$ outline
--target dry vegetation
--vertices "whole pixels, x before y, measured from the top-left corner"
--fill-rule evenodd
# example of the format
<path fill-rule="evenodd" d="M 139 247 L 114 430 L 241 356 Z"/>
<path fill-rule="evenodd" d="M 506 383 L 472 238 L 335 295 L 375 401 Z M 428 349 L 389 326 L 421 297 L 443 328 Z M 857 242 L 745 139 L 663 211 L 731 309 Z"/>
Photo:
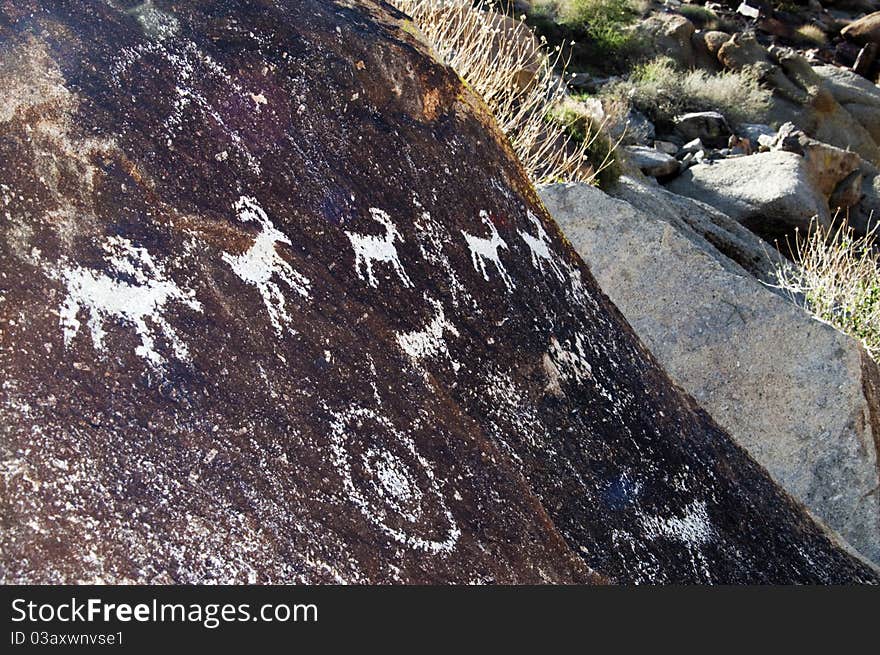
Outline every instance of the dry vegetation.
<path fill-rule="evenodd" d="M 605 137 L 599 129 L 586 129 L 587 138 L 578 139 L 564 123 L 553 119 L 555 109 L 566 97 L 565 86 L 555 68 L 564 70 L 561 50 L 549 54 L 542 42 L 536 50 L 530 31 L 525 39 L 519 31 L 529 29 L 514 19 L 489 11 L 488 3 L 458 0 L 392 0 L 397 7 L 411 16 L 433 48 L 488 105 L 534 183 L 569 181 L 596 182 L 597 171 L 610 165 L 613 158 L 613 148 L 597 147 Z M 595 152 L 605 153 L 598 159 L 590 154 Z"/>
<path fill-rule="evenodd" d="M 787 291 L 795 301 L 816 317 L 861 341 L 873 359 L 880 361 L 880 260 L 877 253 L 876 228 L 866 237 L 856 237 L 842 220 L 834 227 L 827 229 L 815 225 L 808 235 L 797 235 L 792 250 L 796 265 L 781 267 L 776 271 L 780 288 Z"/>
<path fill-rule="evenodd" d="M 719 20 L 717 15 L 711 10 L 699 5 L 689 5 L 685 4 L 678 7 L 677 12 L 690 20 L 698 29 L 719 29 Z"/>
<path fill-rule="evenodd" d="M 756 74 L 748 69 L 711 74 L 700 70 L 682 71 L 670 59 L 660 58 L 636 67 L 628 79 L 612 88 L 610 95 L 628 99 L 633 106 L 644 113 L 655 122 L 669 121 L 677 114 L 692 111 L 717 110 L 735 124 L 747 122 L 762 122 L 771 101 L 771 91 L 761 85 Z"/>
<path fill-rule="evenodd" d="M 827 42 L 827 37 L 821 28 L 810 24 L 806 24 L 799 27 L 795 30 L 795 42 L 803 45 L 816 47 L 825 45 Z"/>

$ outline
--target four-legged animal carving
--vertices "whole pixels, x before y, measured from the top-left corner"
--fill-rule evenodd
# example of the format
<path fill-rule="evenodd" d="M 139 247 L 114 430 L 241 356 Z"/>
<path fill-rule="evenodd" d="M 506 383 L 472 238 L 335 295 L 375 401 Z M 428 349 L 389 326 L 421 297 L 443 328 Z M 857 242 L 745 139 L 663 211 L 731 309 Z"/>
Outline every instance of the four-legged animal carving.
<path fill-rule="evenodd" d="M 434 314 L 425 327 L 421 330 L 403 333 L 397 333 L 397 341 L 401 348 L 415 365 L 419 366 L 420 361 L 427 357 L 443 354 L 448 358 L 454 370 L 458 371 L 460 364 L 454 360 L 450 354 L 444 338 L 445 333 L 449 333 L 456 337 L 460 336 L 458 329 L 447 318 L 442 303 L 425 294 L 425 300 L 434 308 Z"/>
<path fill-rule="evenodd" d="M 243 195 L 235 204 L 239 219 L 244 222 L 254 222 L 260 225 L 261 230 L 257 235 L 252 246 L 242 254 L 236 255 L 226 253 L 222 254 L 223 259 L 243 281 L 256 287 L 262 298 L 275 332 L 280 335 L 283 323 L 289 324 L 292 320 L 286 310 L 284 296 L 278 284 L 271 280 L 275 275 L 301 296 L 309 297 L 309 280 L 293 268 L 276 250 L 276 243 L 291 245 L 290 239 L 273 225 L 267 215 L 254 198 Z"/>
<path fill-rule="evenodd" d="M 474 236 L 462 230 L 462 233 L 471 252 L 472 263 L 475 269 L 482 274 L 484 280 L 489 281 L 489 277 L 486 268 L 486 261 L 492 262 L 502 279 L 508 291 L 516 287 L 500 260 L 498 253 L 499 248 L 507 250 L 508 246 L 500 236 L 495 226 L 490 219 L 486 211 L 480 211 L 480 216 L 483 223 L 489 227 L 491 235 L 487 238 Z"/>
<path fill-rule="evenodd" d="M 412 287 L 413 283 L 406 273 L 399 259 L 395 244 L 396 239 L 403 242 L 403 238 L 386 212 L 376 208 L 369 208 L 370 213 L 373 219 L 383 225 L 386 232 L 384 236 L 363 235 L 347 231 L 345 233 L 349 239 L 355 254 L 355 268 L 360 279 L 364 280 L 373 288 L 378 284 L 373 272 L 373 262 L 389 262 L 406 288 Z"/>
<path fill-rule="evenodd" d="M 529 220 L 533 223 L 537 230 L 537 238 L 525 231 L 519 230 L 518 233 L 530 250 L 531 258 L 533 266 L 544 274 L 544 263 L 545 261 L 557 278 L 562 282 L 566 279 L 549 248 L 550 240 L 539 219 L 529 211 L 528 216 Z"/>
<path fill-rule="evenodd" d="M 193 292 L 181 288 L 165 275 L 163 267 L 155 261 L 145 248 L 135 246 L 121 235 L 106 238 L 102 246 L 107 264 L 107 272 L 76 266 L 65 266 L 60 272 L 60 278 L 65 282 L 67 294 L 60 313 L 65 345 L 69 345 L 80 329 L 79 313 L 84 310 L 88 312 L 88 323 L 94 348 L 101 354 L 104 350 L 105 324 L 112 320 L 133 327 L 141 342 L 134 352 L 146 360 L 153 369 L 162 370 L 167 359 L 157 351 L 156 339 L 161 338 L 168 344 L 176 357 L 184 362 L 190 359 L 186 345 L 165 317 L 168 305 L 174 301 L 200 313 L 203 307 L 194 297 Z"/>

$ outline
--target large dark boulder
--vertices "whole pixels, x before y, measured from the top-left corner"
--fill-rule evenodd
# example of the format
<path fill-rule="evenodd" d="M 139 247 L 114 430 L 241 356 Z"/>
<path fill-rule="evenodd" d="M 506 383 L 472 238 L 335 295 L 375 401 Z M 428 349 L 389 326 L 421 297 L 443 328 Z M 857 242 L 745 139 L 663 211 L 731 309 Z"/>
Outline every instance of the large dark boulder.
<path fill-rule="evenodd" d="M 0 561 L 3 581 L 417 581 L 834 582 L 877 581 L 873 571 L 839 547 L 660 370 L 548 217 L 485 109 L 450 70 L 431 58 L 407 19 L 382 3 L 315 0 L 166 2 L 0 0 Z"/>

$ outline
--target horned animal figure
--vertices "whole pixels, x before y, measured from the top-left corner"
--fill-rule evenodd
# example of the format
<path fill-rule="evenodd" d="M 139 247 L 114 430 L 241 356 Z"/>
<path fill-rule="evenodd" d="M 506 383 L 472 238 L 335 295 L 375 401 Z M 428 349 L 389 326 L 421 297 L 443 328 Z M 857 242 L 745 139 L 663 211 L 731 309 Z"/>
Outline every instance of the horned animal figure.
<path fill-rule="evenodd" d="M 537 238 L 525 231 L 519 230 L 518 233 L 530 249 L 532 263 L 535 268 L 544 273 L 544 263 L 545 261 L 555 275 L 561 282 L 566 279 L 549 248 L 550 240 L 539 219 L 529 211 L 528 216 L 529 220 L 533 223 L 537 230 Z"/>
<path fill-rule="evenodd" d="M 145 248 L 134 246 L 126 237 L 110 236 L 102 245 L 107 263 L 106 272 L 74 265 L 64 266 L 57 276 L 65 282 L 67 295 L 60 312 L 60 316 L 65 345 L 69 345 L 78 332 L 81 324 L 78 318 L 81 311 L 88 312 L 88 323 L 94 348 L 100 353 L 104 352 L 105 324 L 115 322 L 133 327 L 142 342 L 134 351 L 158 371 L 166 366 L 166 358 L 157 351 L 156 338 L 163 338 L 178 359 L 188 362 L 189 354 L 186 345 L 165 317 L 166 306 L 173 302 L 180 303 L 200 313 L 203 305 L 195 299 L 194 293 L 180 288 L 174 281 L 166 277 L 163 267 L 155 261 Z"/>
<path fill-rule="evenodd" d="M 310 284 L 308 279 L 293 268 L 277 251 L 276 243 L 291 245 L 290 239 L 273 225 L 266 213 L 253 197 L 243 196 L 234 204 L 240 221 L 245 222 L 254 222 L 260 225 L 260 231 L 256 236 L 252 245 L 247 251 L 237 255 L 223 253 L 222 258 L 243 281 L 257 287 L 269 315 L 270 321 L 276 333 L 281 335 L 282 323 L 290 324 L 292 320 L 286 310 L 284 295 L 280 287 L 272 278 L 276 276 L 301 296 L 308 297 Z"/>
<path fill-rule="evenodd" d="M 387 213 L 377 208 L 370 208 L 369 211 L 373 219 L 383 225 L 385 229 L 385 236 L 364 235 L 347 231 L 345 233 L 349 239 L 355 254 L 355 269 L 360 279 L 364 280 L 372 287 L 377 287 L 378 283 L 373 272 L 373 262 L 386 262 L 390 263 L 405 287 L 412 287 L 413 283 L 406 273 L 399 259 L 395 244 L 398 239 L 402 243 L 404 240 Z"/>
<path fill-rule="evenodd" d="M 488 226 L 491 235 L 487 238 L 479 237 L 469 234 L 463 230 L 461 231 L 471 252 L 472 263 L 476 271 L 482 274 L 487 283 L 490 279 L 486 269 L 486 261 L 492 262 L 502 279 L 509 293 L 515 286 L 500 260 L 498 252 L 499 248 L 507 250 L 508 246 L 500 236 L 494 224 L 489 218 L 488 213 L 484 210 L 480 210 L 480 217 L 483 223 Z"/>

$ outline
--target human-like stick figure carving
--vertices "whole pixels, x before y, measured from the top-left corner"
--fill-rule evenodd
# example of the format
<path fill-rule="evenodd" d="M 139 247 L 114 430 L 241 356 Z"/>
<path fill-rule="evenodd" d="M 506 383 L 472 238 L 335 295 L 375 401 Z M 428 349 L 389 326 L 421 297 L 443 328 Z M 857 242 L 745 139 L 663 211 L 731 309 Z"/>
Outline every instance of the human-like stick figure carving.
<path fill-rule="evenodd" d="M 252 246 L 242 254 L 223 253 L 222 258 L 243 281 L 257 287 L 269 315 L 270 321 L 277 334 L 281 334 L 283 324 L 290 324 L 292 320 L 285 307 L 285 299 L 280 287 L 272 278 L 276 277 L 285 283 L 298 294 L 307 298 L 309 294 L 310 281 L 296 270 L 277 252 L 276 243 L 291 245 L 290 239 L 273 225 L 267 215 L 254 198 L 243 196 L 233 205 L 241 222 L 256 222 L 262 229 L 257 235 Z"/>
<path fill-rule="evenodd" d="M 528 216 L 529 220 L 533 223 L 537 230 L 537 238 L 525 231 L 521 230 L 517 231 L 530 250 L 532 265 L 542 273 L 545 273 L 544 266 L 545 261 L 560 282 L 565 282 L 565 276 L 555 259 L 549 248 L 550 242 L 549 238 L 540 221 L 530 210 Z"/>
<path fill-rule="evenodd" d="M 385 236 L 363 235 L 347 231 L 345 233 L 349 239 L 355 254 L 355 269 L 360 279 L 364 280 L 372 287 L 377 287 L 378 284 L 373 272 L 373 262 L 390 262 L 404 286 L 409 287 L 414 285 L 406 273 L 399 259 L 395 244 L 396 239 L 403 243 L 403 238 L 391 220 L 387 213 L 377 208 L 369 208 L 370 216 L 385 227 Z"/>
<path fill-rule="evenodd" d="M 478 237 L 468 233 L 463 230 L 461 231 L 471 252 L 472 263 L 476 271 L 480 273 L 487 282 L 490 280 L 486 268 L 486 261 L 492 262 L 502 279 L 509 293 L 515 286 L 500 260 L 498 252 L 499 248 L 507 250 L 508 246 L 500 236 L 494 224 L 490 219 L 486 211 L 480 210 L 480 217 L 483 223 L 489 227 L 491 233 L 489 238 Z"/>

